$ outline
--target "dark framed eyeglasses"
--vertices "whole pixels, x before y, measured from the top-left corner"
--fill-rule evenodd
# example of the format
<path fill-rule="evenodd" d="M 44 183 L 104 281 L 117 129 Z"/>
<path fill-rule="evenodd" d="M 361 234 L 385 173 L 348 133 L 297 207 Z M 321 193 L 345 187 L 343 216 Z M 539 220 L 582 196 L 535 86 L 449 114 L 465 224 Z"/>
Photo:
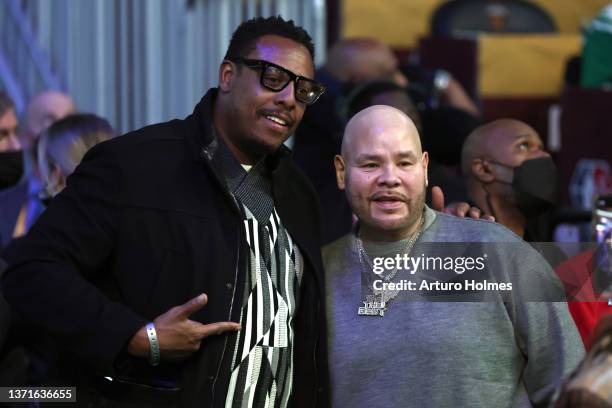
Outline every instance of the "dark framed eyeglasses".
<path fill-rule="evenodd" d="M 318 82 L 298 75 L 282 67 L 267 61 L 255 59 L 248 59 L 237 57 L 239 58 L 227 58 L 232 62 L 242 64 L 249 68 L 260 71 L 260 84 L 265 88 L 274 92 L 281 92 L 292 80 L 295 84 L 295 99 L 308 105 L 314 104 L 317 100 L 325 91 L 325 86 Z"/>

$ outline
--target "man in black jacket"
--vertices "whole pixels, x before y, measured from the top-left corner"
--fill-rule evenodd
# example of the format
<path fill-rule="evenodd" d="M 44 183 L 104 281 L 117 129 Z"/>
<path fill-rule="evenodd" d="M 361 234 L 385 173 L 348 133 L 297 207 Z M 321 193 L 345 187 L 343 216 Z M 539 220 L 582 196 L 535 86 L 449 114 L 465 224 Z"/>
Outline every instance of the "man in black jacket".
<path fill-rule="evenodd" d="M 9 248 L 5 254 L 10 266 L 3 279 L 6 297 L 18 312 L 52 334 L 78 364 L 70 367 L 73 381 L 79 381 L 76 400 L 140 406 L 327 406 L 327 365 L 318 203 L 310 184 L 292 162 L 282 144 L 295 130 L 307 105 L 314 103 L 325 88 L 313 79 L 314 47 L 306 31 L 278 17 L 249 20 L 236 30 L 219 71 L 219 88 L 209 90 L 189 117 L 143 128 L 92 149 L 27 237 Z"/>

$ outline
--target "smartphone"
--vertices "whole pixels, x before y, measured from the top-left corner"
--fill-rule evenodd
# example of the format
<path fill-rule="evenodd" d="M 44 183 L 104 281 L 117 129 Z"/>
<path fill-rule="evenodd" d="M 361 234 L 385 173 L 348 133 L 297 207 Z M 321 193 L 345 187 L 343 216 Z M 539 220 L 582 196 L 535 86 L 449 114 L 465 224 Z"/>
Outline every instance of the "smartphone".
<path fill-rule="evenodd" d="M 612 195 L 604 195 L 602 196 L 598 196 L 595 200 L 593 214 L 593 229 L 595 241 L 601 244 L 606 243 L 612 247 L 612 242 L 611 238 L 612 230 Z"/>

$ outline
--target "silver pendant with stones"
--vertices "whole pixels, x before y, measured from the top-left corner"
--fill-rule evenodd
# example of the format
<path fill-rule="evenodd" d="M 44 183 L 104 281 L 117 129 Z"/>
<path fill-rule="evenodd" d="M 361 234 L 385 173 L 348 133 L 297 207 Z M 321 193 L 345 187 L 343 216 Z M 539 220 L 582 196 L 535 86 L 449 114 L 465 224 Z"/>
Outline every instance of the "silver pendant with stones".
<path fill-rule="evenodd" d="M 364 304 L 358 308 L 358 315 L 365 316 L 372 316 L 383 317 L 385 312 L 387 309 L 386 304 L 388 303 L 383 300 L 382 294 L 375 294 L 371 295 L 366 295 L 366 300 L 361 302 Z"/>

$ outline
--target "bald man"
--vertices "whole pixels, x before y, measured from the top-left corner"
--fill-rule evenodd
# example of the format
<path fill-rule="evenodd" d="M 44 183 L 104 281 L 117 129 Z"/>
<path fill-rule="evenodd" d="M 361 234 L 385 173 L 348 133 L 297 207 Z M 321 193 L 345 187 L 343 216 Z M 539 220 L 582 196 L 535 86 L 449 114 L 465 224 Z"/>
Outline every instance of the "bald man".
<path fill-rule="evenodd" d="M 330 50 L 324 69 L 326 71 L 337 80 L 344 82 L 350 82 L 357 83 L 377 79 L 383 79 L 390 80 L 401 86 L 408 86 L 408 79 L 399 71 L 398 61 L 391 48 L 386 44 L 374 38 L 352 38 L 338 41 Z"/>
<path fill-rule="evenodd" d="M 19 135 L 21 142 L 25 149 L 30 148 L 42 132 L 46 129 L 54 122 L 67 116 L 75 111 L 75 106 L 71 97 L 58 91 L 45 91 L 34 97 L 27 108 L 24 123 L 23 130 Z"/>
<path fill-rule="evenodd" d="M 348 124 L 344 136 L 341 154 L 335 158 L 336 181 L 359 220 L 356 230 L 323 248 L 326 277 L 326 303 L 328 314 L 330 365 L 334 407 L 514 407 L 526 407 L 547 404 L 564 376 L 574 368 L 583 354 L 583 346 L 564 303 L 526 302 L 535 299 L 545 287 L 562 294 L 562 287 L 543 258 L 505 227 L 491 222 L 450 216 L 432 210 L 425 205 L 425 191 L 427 184 L 428 153 L 422 151 L 416 127 L 407 116 L 395 108 L 377 105 L 359 112 Z M 416 266 L 411 270 L 403 260 L 450 258 L 451 269 L 447 271 Z M 485 269 L 470 273 L 460 270 L 460 263 L 474 247 Z M 456 288 L 457 282 L 463 285 L 463 272 L 476 280 L 489 279 L 488 289 Z M 468 295 L 479 295 L 480 302 L 466 302 Z M 435 302 L 434 294 L 447 296 L 444 302 Z M 518 290 L 525 287 L 538 290 Z"/>
<path fill-rule="evenodd" d="M 524 122 L 512 119 L 499 119 L 478 128 L 465 140 L 462 151 L 462 169 L 466 182 L 470 199 L 480 208 L 496 217 L 496 220 L 527 240 L 538 240 L 526 233 L 527 220 L 542 214 L 556 205 L 558 188 L 558 178 L 556 168 L 548 152 L 544 150 L 543 142 L 536 131 Z"/>
<path fill-rule="evenodd" d="M 374 80 L 389 80 L 403 87 L 408 86 L 408 79 L 399 67 L 399 62 L 390 46 L 374 38 L 351 38 L 341 40 L 334 45 L 329 52 L 328 59 L 323 69 L 327 73 L 337 81 L 356 84 Z M 442 99 L 449 105 L 465 111 L 476 116 L 480 116 L 480 111 L 459 82 L 447 72 L 445 73 L 448 84 L 440 90 Z"/>

